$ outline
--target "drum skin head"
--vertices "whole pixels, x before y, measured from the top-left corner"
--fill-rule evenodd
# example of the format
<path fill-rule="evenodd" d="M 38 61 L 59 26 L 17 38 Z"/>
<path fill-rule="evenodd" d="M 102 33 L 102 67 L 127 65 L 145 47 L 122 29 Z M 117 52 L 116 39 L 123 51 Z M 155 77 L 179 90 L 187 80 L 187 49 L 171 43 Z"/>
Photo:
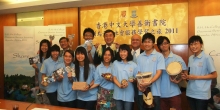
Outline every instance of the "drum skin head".
<path fill-rule="evenodd" d="M 172 62 L 169 64 L 168 65 L 166 68 L 167 73 L 172 76 L 173 75 L 178 75 L 182 70 L 182 65 L 178 62 Z"/>

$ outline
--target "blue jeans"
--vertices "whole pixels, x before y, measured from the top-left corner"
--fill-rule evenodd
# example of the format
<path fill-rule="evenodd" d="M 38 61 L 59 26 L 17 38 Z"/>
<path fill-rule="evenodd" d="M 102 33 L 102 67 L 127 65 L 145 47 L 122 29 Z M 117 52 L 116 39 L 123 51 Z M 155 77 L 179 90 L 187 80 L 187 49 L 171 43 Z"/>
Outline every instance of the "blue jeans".
<path fill-rule="evenodd" d="M 160 110 L 160 96 L 153 96 L 154 107 L 151 109 L 149 110 Z M 139 95 L 139 100 L 140 100 L 142 101 L 138 101 L 143 105 L 139 106 L 139 110 L 148 110 L 148 108 L 146 109 L 143 104 L 144 103 L 143 98 L 143 96 L 141 95 Z"/>
<path fill-rule="evenodd" d="M 189 97 L 187 97 L 188 102 L 190 106 L 190 109 L 193 110 L 207 110 L 208 104 L 208 100 L 202 99 L 197 99 Z"/>
<path fill-rule="evenodd" d="M 116 109 L 119 110 L 132 110 L 132 103 L 134 102 L 130 102 L 119 100 L 115 100 L 116 105 Z"/>

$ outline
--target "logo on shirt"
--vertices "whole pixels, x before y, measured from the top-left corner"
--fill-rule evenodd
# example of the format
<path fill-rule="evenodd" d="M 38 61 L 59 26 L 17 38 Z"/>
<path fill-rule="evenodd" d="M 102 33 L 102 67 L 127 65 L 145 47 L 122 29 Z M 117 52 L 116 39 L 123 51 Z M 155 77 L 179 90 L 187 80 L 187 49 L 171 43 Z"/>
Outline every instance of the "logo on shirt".
<path fill-rule="evenodd" d="M 156 61 L 156 57 L 153 57 L 152 60 L 154 63 Z"/>
<path fill-rule="evenodd" d="M 200 61 L 198 64 L 199 67 L 202 67 L 203 65 L 202 61 L 201 63 Z"/>
<path fill-rule="evenodd" d="M 131 68 L 130 67 L 129 72 L 133 72 L 133 68 Z"/>

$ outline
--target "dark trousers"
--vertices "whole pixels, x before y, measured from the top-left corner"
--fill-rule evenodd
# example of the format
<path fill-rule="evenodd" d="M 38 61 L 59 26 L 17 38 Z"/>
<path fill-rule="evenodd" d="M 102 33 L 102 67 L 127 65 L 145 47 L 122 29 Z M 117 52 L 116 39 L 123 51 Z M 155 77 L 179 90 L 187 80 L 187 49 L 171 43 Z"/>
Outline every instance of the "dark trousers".
<path fill-rule="evenodd" d="M 188 102 L 190 106 L 190 109 L 193 110 L 207 110 L 208 104 L 208 100 L 203 99 L 205 100 L 201 99 L 197 99 L 189 97 L 187 97 Z"/>
<path fill-rule="evenodd" d="M 96 110 L 96 102 L 98 101 L 94 100 L 96 101 L 87 101 L 77 100 L 77 108 L 89 110 Z"/>
<path fill-rule="evenodd" d="M 181 96 L 180 95 L 176 95 L 178 96 L 174 96 L 169 98 L 160 98 L 160 100 L 161 110 L 170 110 L 170 108 L 175 108 L 177 110 L 182 110 L 181 107 Z"/>
<path fill-rule="evenodd" d="M 76 108 L 77 102 L 78 101 L 74 100 L 72 101 L 66 102 L 62 102 L 58 101 L 59 106 L 65 107 Z"/>
<path fill-rule="evenodd" d="M 49 100 L 51 105 L 58 106 L 57 95 L 57 90 L 56 92 L 50 93 L 46 93 L 47 96 Z"/>

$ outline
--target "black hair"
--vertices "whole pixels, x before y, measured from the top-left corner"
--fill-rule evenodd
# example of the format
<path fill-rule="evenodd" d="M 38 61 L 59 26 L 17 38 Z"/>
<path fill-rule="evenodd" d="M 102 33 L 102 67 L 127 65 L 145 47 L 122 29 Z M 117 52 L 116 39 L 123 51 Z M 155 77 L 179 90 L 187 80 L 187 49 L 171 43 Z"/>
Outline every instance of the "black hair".
<path fill-rule="evenodd" d="M 92 33 L 92 34 L 94 38 L 95 33 L 93 29 L 91 28 L 86 28 L 83 33 L 83 36 L 85 36 L 85 33 L 88 32 Z"/>
<path fill-rule="evenodd" d="M 105 34 L 111 32 L 115 38 L 115 32 L 113 30 L 107 29 L 109 30 L 105 30 L 104 32 L 104 36 L 105 38 Z"/>
<path fill-rule="evenodd" d="M 85 48 L 80 46 L 80 47 L 77 48 L 75 52 L 75 72 L 77 80 L 79 81 L 79 77 L 80 71 L 79 62 L 76 57 L 78 53 L 79 54 L 83 54 L 85 56 L 84 63 L 84 80 L 86 81 L 88 78 L 90 68 L 89 67 L 89 61 L 86 50 Z"/>
<path fill-rule="evenodd" d="M 157 39 L 157 46 L 160 51 L 161 53 L 162 51 L 160 47 L 162 43 L 163 45 L 164 40 L 166 40 L 170 45 L 170 40 L 165 36 L 159 36 Z M 169 49 L 170 51 L 170 46 Z"/>
<path fill-rule="evenodd" d="M 104 60 L 104 55 L 106 51 L 109 51 L 111 55 L 111 62 L 115 61 L 114 60 L 114 54 L 113 50 L 109 47 L 107 47 L 103 52 L 102 58 L 101 58 L 103 62 Z"/>
<path fill-rule="evenodd" d="M 128 60 L 126 61 L 132 61 L 133 59 L 133 57 L 131 53 L 131 49 L 130 49 L 129 45 L 125 44 L 121 44 L 123 45 L 120 45 L 119 50 L 119 54 L 117 60 L 120 61 L 122 60 L 120 56 L 120 51 L 122 50 L 126 50 L 128 53 L 128 55 L 126 59 Z"/>
<path fill-rule="evenodd" d="M 147 39 L 148 39 L 152 40 L 153 43 L 155 43 L 155 36 L 153 34 L 149 33 L 145 33 L 142 38 L 142 43 Z"/>
<path fill-rule="evenodd" d="M 54 51 L 58 51 L 60 54 L 60 47 L 56 44 L 54 44 L 51 48 L 50 50 L 52 51 L 50 52 Z"/>
<path fill-rule="evenodd" d="M 188 41 L 188 46 L 190 46 L 190 44 L 196 42 L 200 42 L 200 44 L 203 44 L 203 42 L 202 38 L 198 35 L 193 35 L 195 36 L 191 36 Z"/>
<path fill-rule="evenodd" d="M 62 37 L 59 39 L 59 43 L 62 41 L 60 40 L 66 39 L 67 42 L 69 42 L 69 39 L 66 37 Z"/>
<path fill-rule="evenodd" d="M 42 60 L 43 55 L 43 51 L 41 49 L 41 45 L 42 47 L 43 43 L 46 43 L 48 47 L 48 48 L 45 59 L 49 58 L 51 54 L 50 50 L 51 46 L 51 43 L 48 41 L 50 40 L 45 39 L 41 40 L 39 47 L 39 51 L 40 63 L 44 62 L 42 61 L 43 59 Z"/>

